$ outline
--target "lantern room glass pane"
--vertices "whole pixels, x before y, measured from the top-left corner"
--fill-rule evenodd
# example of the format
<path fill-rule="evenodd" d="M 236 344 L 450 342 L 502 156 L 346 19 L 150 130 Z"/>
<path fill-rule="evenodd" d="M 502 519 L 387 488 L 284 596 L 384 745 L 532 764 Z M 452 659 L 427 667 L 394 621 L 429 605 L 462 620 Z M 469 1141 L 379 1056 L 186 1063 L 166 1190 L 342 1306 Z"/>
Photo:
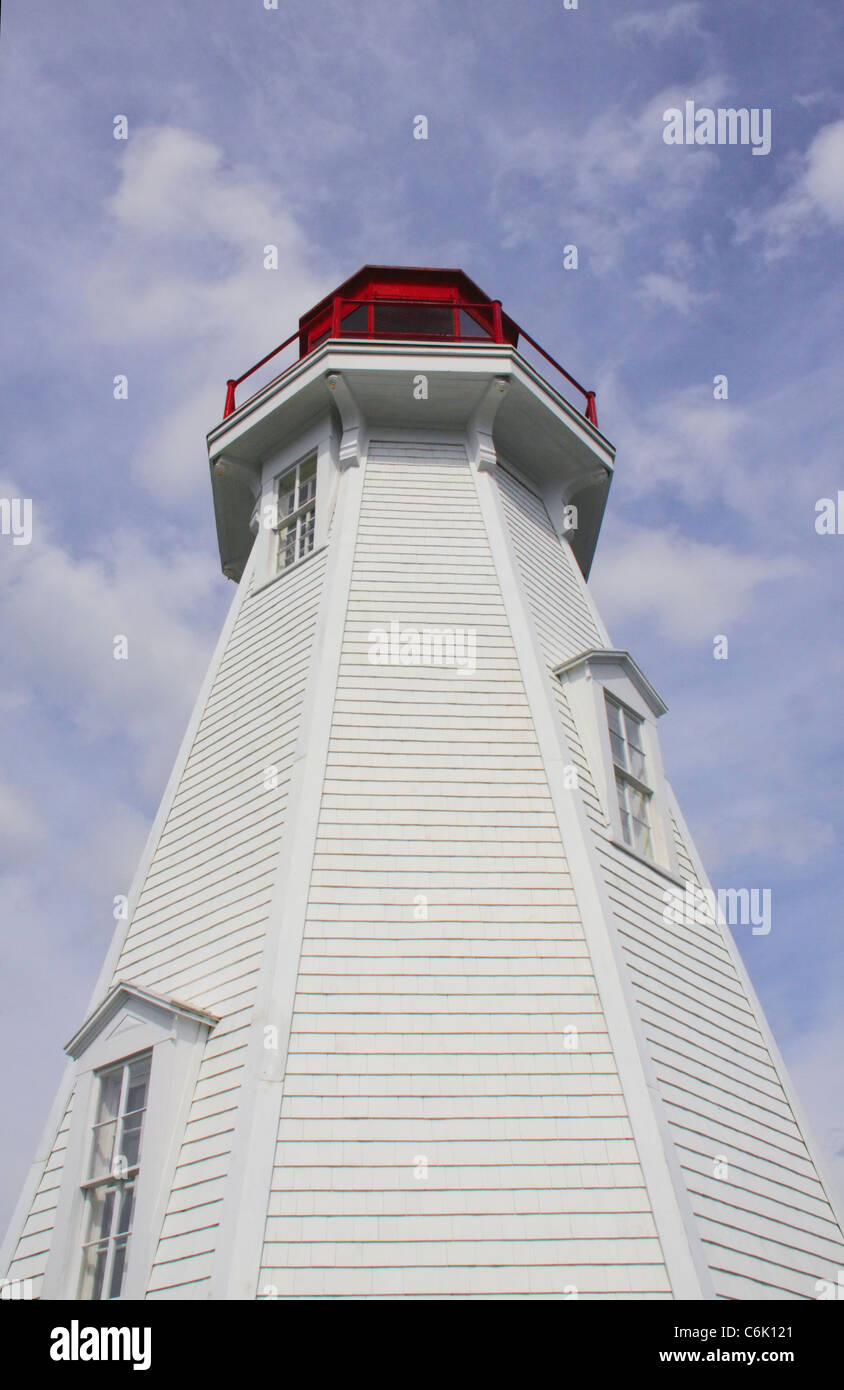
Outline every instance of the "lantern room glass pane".
<path fill-rule="evenodd" d="M 492 311 L 481 306 L 470 311 L 460 308 L 458 316 L 459 322 L 459 329 L 461 338 L 489 338 L 493 337 Z"/>
<path fill-rule="evenodd" d="M 364 335 L 368 332 L 368 304 L 359 304 L 350 309 L 348 313 L 343 313 L 341 319 L 341 333 L 353 334 L 358 333 Z"/>
<path fill-rule="evenodd" d="M 417 336 L 454 337 L 455 333 L 453 305 L 418 303 L 398 303 L 394 304 L 375 301 L 374 306 L 374 331 L 378 334 L 402 336 Z"/>

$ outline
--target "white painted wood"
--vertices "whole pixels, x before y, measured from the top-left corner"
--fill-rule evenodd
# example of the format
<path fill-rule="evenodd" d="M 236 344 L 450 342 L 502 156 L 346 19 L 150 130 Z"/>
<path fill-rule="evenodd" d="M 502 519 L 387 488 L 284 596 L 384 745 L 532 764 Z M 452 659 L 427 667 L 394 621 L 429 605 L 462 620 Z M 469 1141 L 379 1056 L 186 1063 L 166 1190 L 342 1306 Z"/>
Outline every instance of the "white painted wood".
<path fill-rule="evenodd" d="M 552 1177 L 545 1195 L 547 1242 L 539 1249 L 527 1222 L 536 1212 L 519 1175 L 526 1163 L 593 1162 L 597 1165 L 582 1217 L 594 1234 L 587 1253 L 612 1265 L 588 1277 L 583 1291 L 629 1289 L 631 1263 L 649 1288 L 667 1289 L 654 1223 L 647 1206 L 571 886 L 483 520 L 464 449 L 443 444 L 428 448 L 372 439 L 370 445 L 293 1021 L 287 1079 L 308 1076 L 307 1100 L 285 1087 L 271 1203 L 305 1179 L 319 1240 L 270 1224 L 260 1285 L 294 1297 L 310 1287 L 353 1295 L 362 1288 L 469 1295 L 494 1286 L 504 1295 L 527 1288 L 521 1270 L 527 1262 L 536 1287 L 552 1291 L 560 1273 L 543 1268 L 549 1261 L 582 1271 L 583 1244 L 553 1239 L 554 1222 L 572 1231 L 563 1188 Z M 435 668 L 374 666 L 367 661 L 367 632 L 393 618 L 410 625 L 477 625 L 481 679 Z M 542 947 L 534 919 L 545 919 L 555 953 L 574 941 L 578 970 L 531 967 Z M 635 1229 L 612 1198 L 616 1161 L 638 1177 L 639 1195 Z M 383 1225 L 385 1183 L 392 1201 L 416 1204 L 412 1245 Z M 345 972 L 349 937 L 366 953 L 389 950 L 389 968 L 371 978 Z M 562 1019 L 582 1028 L 579 1066 L 607 1058 L 599 1070 L 575 1070 L 563 1046 Z M 474 1212 L 462 1255 L 464 1188 L 471 1191 Z M 497 950 L 484 977 L 477 977 L 476 948 Z M 413 921 L 413 899 L 428 895 L 428 920 Z M 525 834 L 525 817 L 535 811 L 546 836 Z M 354 1229 L 347 1270 L 331 1268 Z M 496 1213 L 505 1198 L 512 1205 L 509 1236 Z M 430 1177 L 416 1181 L 412 1160 L 423 1153 Z M 518 1053 L 530 1064 L 523 1081 L 512 1082 Z M 342 912 L 345 940 L 325 933 Z M 435 941 L 449 941 L 449 958 L 439 966 Z M 447 1237 L 449 1273 L 435 1269 Z M 356 719 L 365 694 L 369 721 Z M 611 1237 L 599 1251 L 601 1226 Z"/>
<path fill-rule="evenodd" d="M 803 1221 L 809 1229 L 803 1239 L 813 1263 L 814 1279 L 828 1278 L 844 1256 L 841 1231 L 818 1176 L 817 1165 L 805 1144 L 805 1126 L 796 1116 L 757 1000 L 742 969 L 728 930 L 713 920 L 678 927 L 664 921 L 666 876 L 610 840 L 611 826 L 594 786 L 606 778 L 607 758 L 593 742 L 584 750 L 585 735 L 564 692 L 556 699 L 577 768 L 607 891 L 669 1139 L 676 1151 L 697 1227 L 704 1243 L 716 1293 L 749 1298 L 755 1259 L 761 1296 L 806 1296 L 806 1279 L 781 1268 L 782 1251 L 773 1256 L 754 1213 L 758 1200 L 767 1200 L 766 1218 Z M 561 562 L 549 559 L 555 543 L 540 501 L 514 478 L 501 474 L 500 487 L 540 641 L 551 668 L 577 643 L 595 646 L 598 623 L 587 592 L 572 573 L 566 590 L 560 581 Z M 727 1156 L 741 1186 L 732 1238 L 713 1237 L 715 1211 L 723 1215 L 723 1203 L 714 1199 L 710 1180 L 718 1153 Z M 676 806 L 668 791 L 667 831 L 673 836 L 677 874 L 703 888 L 687 831 L 675 826 Z M 820 1240 L 814 1212 L 821 1215 L 829 1238 Z M 540 536 L 544 538 L 543 564 L 536 563 Z M 729 1194 L 729 1182 L 715 1182 L 715 1190 Z"/>

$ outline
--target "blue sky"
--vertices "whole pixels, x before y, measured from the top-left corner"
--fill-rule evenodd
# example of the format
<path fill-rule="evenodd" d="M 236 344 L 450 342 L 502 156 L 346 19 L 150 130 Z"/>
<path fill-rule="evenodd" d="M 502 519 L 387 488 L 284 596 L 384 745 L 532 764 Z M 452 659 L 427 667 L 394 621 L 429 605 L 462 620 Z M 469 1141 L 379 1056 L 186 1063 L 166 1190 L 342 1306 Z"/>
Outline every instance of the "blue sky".
<path fill-rule="evenodd" d="M 843 536 L 817 536 L 814 503 L 844 487 L 841 249 L 844 226 L 844 15 L 836 3 L 635 3 L 483 0 L 299 0 L 268 11 L 261 0 L 93 1 L 16 0 L 4 7 L 0 49 L 0 138 L 5 157 L 0 264 L 3 444 L 0 495 L 33 499 L 33 539 L 25 547 L 0 534 L 3 754 L 0 770 L 0 861 L 4 975 L 0 1088 L 7 1118 L 0 1168 L 0 1223 L 4 1226 L 63 1069 L 61 1046 L 80 1022 L 113 928 L 112 899 L 127 888 L 233 589 L 219 573 L 203 437 L 222 411 L 225 383 L 293 330 L 298 314 L 365 262 L 462 266 L 583 382 L 597 387 L 600 426 L 618 447 L 617 471 L 592 581 L 615 644 L 630 649 L 671 707 L 661 726 L 666 766 L 716 886 L 771 887 L 774 925 L 768 937 L 737 928 L 739 944 L 819 1138 L 844 1182 L 841 805 Z M 772 152 L 756 158 L 747 147 L 675 147 L 664 144 L 662 112 L 691 99 L 699 105 L 771 108 Z M 113 637 L 129 636 L 129 661 L 113 661 Z M 279 246 L 279 271 L 263 270 L 263 247 Z M 714 635 L 729 636 L 729 660 L 713 660 Z M 112 399 L 115 374 L 129 376 L 128 400 Z M 129 140 L 112 139 L 115 115 L 128 116 Z M 713 399 L 714 375 L 728 376 L 728 401 Z M 579 269 L 563 270 L 565 245 L 578 245 Z M 429 139 L 412 139 L 416 115 L 428 116 Z"/>

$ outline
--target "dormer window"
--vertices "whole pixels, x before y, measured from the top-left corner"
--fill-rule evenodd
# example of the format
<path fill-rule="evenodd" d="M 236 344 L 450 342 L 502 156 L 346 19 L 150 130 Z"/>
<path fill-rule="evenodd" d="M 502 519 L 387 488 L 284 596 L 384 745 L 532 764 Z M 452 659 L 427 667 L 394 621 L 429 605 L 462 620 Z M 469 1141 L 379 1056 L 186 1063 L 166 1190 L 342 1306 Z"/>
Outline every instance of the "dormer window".
<path fill-rule="evenodd" d="M 204 1045 L 216 1020 L 211 1014 L 119 980 L 84 1021 L 65 1047 L 75 1064 L 74 1096 L 56 1205 L 51 1253 L 41 1294 L 44 1299 L 127 1300 L 143 1298 L 150 1274 Z"/>
<path fill-rule="evenodd" d="M 623 841 L 631 848 L 646 857 L 653 857 L 653 844 L 650 820 L 651 787 L 647 784 L 646 761 L 643 743 L 643 720 L 604 691 L 616 789 Z"/>
<path fill-rule="evenodd" d="M 594 781 L 605 820 L 607 838 L 620 849 L 675 879 L 680 875 L 669 807 L 669 795 L 663 769 L 656 723 L 667 707 L 628 652 L 609 649 L 590 649 L 556 667 L 555 674 L 563 684 Z"/>
<path fill-rule="evenodd" d="M 79 1298 L 95 1300 L 119 1298 L 123 1287 L 128 1246 L 131 1234 L 144 1119 L 146 1112 L 152 1052 L 145 1052 L 98 1073 L 99 1092 L 91 1145 L 89 1177 L 84 1186 L 88 1214 Z"/>
<path fill-rule="evenodd" d="M 282 571 L 310 554 L 314 547 L 317 455 L 313 454 L 288 470 L 279 478 L 277 500 L 278 568 Z"/>

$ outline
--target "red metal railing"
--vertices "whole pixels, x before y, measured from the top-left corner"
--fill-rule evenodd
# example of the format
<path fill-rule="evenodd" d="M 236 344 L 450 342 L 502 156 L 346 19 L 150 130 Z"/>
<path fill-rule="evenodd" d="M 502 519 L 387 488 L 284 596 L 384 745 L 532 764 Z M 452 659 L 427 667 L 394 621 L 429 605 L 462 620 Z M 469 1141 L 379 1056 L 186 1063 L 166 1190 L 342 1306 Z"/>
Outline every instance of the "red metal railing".
<path fill-rule="evenodd" d="M 331 306 L 330 320 L 310 330 L 307 342 L 300 341 L 300 361 L 327 341 L 349 337 L 368 340 L 378 339 L 451 342 L 517 343 L 520 336 L 529 344 L 585 398 L 584 417 L 597 428 L 595 392 L 584 387 L 553 358 L 524 330 L 508 319 L 510 331 L 515 333 L 516 342 L 505 331 L 500 300 L 477 304 L 403 298 L 356 300 L 334 296 Z M 292 335 L 237 378 L 228 380 L 223 419 L 236 410 L 235 393 L 237 387 L 303 335 L 298 328 Z M 296 364 L 292 364 L 271 381 L 279 380 Z"/>

